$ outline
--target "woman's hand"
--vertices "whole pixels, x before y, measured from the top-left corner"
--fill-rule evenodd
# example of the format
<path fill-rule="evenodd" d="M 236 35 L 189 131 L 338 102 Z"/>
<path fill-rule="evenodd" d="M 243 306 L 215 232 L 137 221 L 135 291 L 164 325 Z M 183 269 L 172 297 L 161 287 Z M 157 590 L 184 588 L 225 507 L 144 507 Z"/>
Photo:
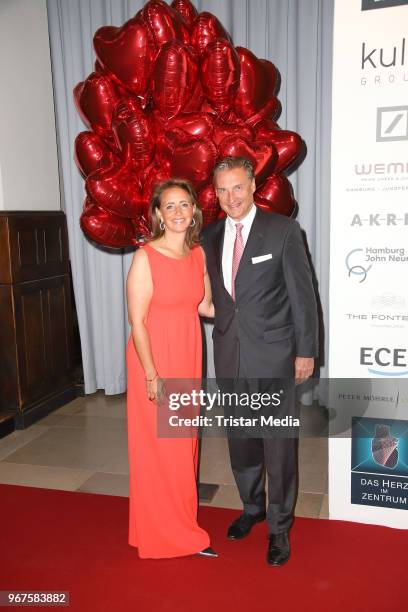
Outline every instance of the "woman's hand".
<path fill-rule="evenodd" d="M 158 375 L 156 375 L 156 377 L 152 380 L 147 380 L 146 378 L 146 388 L 148 399 L 151 401 L 155 401 L 157 400 L 158 392 Z"/>
<path fill-rule="evenodd" d="M 162 380 L 161 380 L 158 375 L 152 380 L 146 380 L 146 388 L 148 399 L 151 401 L 158 403 L 162 402 L 166 396 L 166 390 Z"/>
<path fill-rule="evenodd" d="M 210 318 L 214 318 L 215 311 L 213 302 L 212 301 L 212 297 L 211 286 L 209 276 L 207 271 L 206 264 L 204 266 L 204 283 L 205 293 L 204 297 L 202 301 L 198 307 L 198 314 L 203 317 Z M 203 250 L 204 260 L 205 262 L 205 254 Z"/>

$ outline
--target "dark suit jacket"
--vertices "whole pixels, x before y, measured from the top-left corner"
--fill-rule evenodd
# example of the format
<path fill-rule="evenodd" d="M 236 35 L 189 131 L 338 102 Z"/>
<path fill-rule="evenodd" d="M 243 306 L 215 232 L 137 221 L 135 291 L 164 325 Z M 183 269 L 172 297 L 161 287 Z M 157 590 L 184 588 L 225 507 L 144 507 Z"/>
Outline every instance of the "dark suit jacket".
<path fill-rule="evenodd" d="M 212 224 L 203 231 L 203 244 L 206 254 L 207 267 L 211 282 L 213 300 L 215 307 L 215 321 L 213 335 L 216 378 L 236 378 L 244 372 L 247 378 L 293 377 L 295 356 L 316 357 L 318 349 L 318 329 L 316 301 L 308 262 L 299 225 L 295 220 L 273 213 L 267 213 L 257 209 L 237 274 L 235 286 L 236 301 L 234 302 L 224 286 L 222 270 L 222 253 L 225 225 L 225 219 Z M 251 258 L 272 253 L 272 258 L 258 263 L 253 263 Z"/>

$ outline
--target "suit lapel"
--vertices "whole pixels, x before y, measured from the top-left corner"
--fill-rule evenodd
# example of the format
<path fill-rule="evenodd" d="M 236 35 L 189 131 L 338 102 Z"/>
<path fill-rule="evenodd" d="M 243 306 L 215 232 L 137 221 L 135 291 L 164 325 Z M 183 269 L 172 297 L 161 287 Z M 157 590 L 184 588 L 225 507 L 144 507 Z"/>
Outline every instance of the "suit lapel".
<path fill-rule="evenodd" d="M 213 238 L 213 245 L 216 258 L 217 270 L 220 276 L 223 285 L 224 285 L 224 281 L 222 267 L 222 254 L 224 241 L 225 229 L 225 219 L 219 223 L 216 229 L 215 234 Z"/>

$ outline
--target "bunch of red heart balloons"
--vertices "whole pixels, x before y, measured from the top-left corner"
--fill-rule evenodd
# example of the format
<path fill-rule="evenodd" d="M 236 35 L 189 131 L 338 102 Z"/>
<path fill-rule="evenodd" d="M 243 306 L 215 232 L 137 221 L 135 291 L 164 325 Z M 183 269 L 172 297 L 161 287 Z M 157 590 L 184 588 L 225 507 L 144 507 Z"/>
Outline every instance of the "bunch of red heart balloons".
<path fill-rule="evenodd" d="M 149 234 L 148 205 L 155 183 L 173 176 L 192 180 L 198 192 L 205 225 L 218 218 L 221 213 L 212 183 L 212 172 L 217 161 L 226 156 L 243 156 L 252 161 L 255 170 L 257 189 L 254 197 L 256 204 L 266 210 L 291 215 L 296 205 L 289 182 L 285 175 L 302 154 L 304 143 L 298 134 L 280 129 L 276 122 L 281 110 L 277 96 L 279 73 L 270 61 L 259 59 L 246 48 L 233 46 L 230 36 L 215 16 L 207 12 L 198 13 L 189 0 L 174 0 L 170 6 L 162 0 L 150 0 L 136 15 L 121 27 L 107 26 L 98 29 L 94 37 L 94 47 L 97 57 L 94 73 L 74 88 L 74 98 L 78 111 L 89 130 L 80 133 L 75 140 L 75 161 L 85 180 L 86 198 L 80 222 L 83 230 L 90 239 L 102 245 L 117 248 L 138 244 Z"/>

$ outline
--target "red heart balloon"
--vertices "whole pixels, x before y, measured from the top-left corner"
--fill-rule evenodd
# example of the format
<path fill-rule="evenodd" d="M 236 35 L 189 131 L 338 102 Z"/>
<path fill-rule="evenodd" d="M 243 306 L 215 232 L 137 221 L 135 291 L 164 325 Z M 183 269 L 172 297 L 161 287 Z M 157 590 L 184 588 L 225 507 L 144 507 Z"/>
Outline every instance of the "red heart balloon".
<path fill-rule="evenodd" d="M 113 163 L 109 166 L 95 171 L 89 175 L 86 181 L 85 186 L 88 196 L 99 206 L 122 217 L 137 217 L 142 214 L 143 206 L 142 196 L 138 176 L 133 172 L 126 165 Z"/>
<path fill-rule="evenodd" d="M 200 78 L 197 78 L 196 86 L 192 94 L 191 99 L 187 101 L 184 108 L 184 112 L 195 112 L 201 110 L 206 113 L 205 108 L 203 108 L 204 96 L 203 90 Z"/>
<path fill-rule="evenodd" d="M 217 157 L 217 151 L 213 142 L 207 138 L 198 138 L 190 137 L 178 130 L 166 133 L 165 137 L 159 147 L 159 154 L 162 161 L 161 166 L 168 170 L 172 176 L 189 179 L 198 191 L 202 188 L 210 181 Z"/>
<path fill-rule="evenodd" d="M 139 217 L 141 218 L 135 219 L 130 220 L 134 227 L 136 236 L 133 240 L 133 244 L 137 246 L 141 246 L 146 243 L 146 238 L 151 236 L 152 232 L 151 233 L 151 228 L 149 223 L 144 216 Z"/>
<path fill-rule="evenodd" d="M 157 184 L 170 178 L 170 172 L 167 171 L 154 164 L 152 164 L 144 175 L 142 195 L 143 203 L 143 215 L 147 220 L 149 217 L 149 206 L 153 191 Z"/>
<path fill-rule="evenodd" d="M 291 184 L 285 176 L 281 174 L 275 174 L 267 178 L 266 182 L 254 193 L 254 201 L 259 207 L 268 212 L 275 212 L 283 215 L 290 216 L 292 213 L 296 205 Z"/>
<path fill-rule="evenodd" d="M 166 131 L 164 130 L 158 131 L 156 142 L 156 151 L 155 160 L 158 166 L 171 175 L 171 167 L 174 150 L 178 144 L 188 142 L 189 136 L 181 130 L 176 130 Z"/>
<path fill-rule="evenodd" d="M 219 119 L 214 123 L 214 130 L 212 138 L 216 145 L 220 144 L 222 140 L 229 136 L 233 136 L 237 137 L 240 136 L 250 141 L 254 140 L 255 135 L 253 129 L 249 126 L 240 121 L 233 123 L 227 123 Z"/>
<path fill-rule="evenodd" d="M 269 125 L 262 122 L 257 125 L 255 129 L 257 136 L 257 140 L 266 140 L 273 143 L 278 153 L 278 160 L 274 170 L 274 174 L 287 170 L 299 157 L 302 153 L 305 147 L 304 142 L 298 134 L 292 131 L 276 129 L 270 129 Z"/>
<path fill-rule="evenodd" d="M 277 123 L 271 119 L 265 119 L 256 124 L 254 129 L 256 136 L 263 139 L 267 139 L 266 136 L 270 131 L 279 130 L 281 129 Z"/>
<path fill-rule="evenodd" d="M 112 143 L 114 142 L 113 134 L 111 128 L 112 116 L 116 105 L 120 99 L 115 87 L 110 79 L 105 75 L 93 72 L 84 82 L 80 82 L 74 89 L 74 99 L 77 110 L 85 124 L 100 136 L 107 139 Z"/>
<path fill-rule="evenodd" d="M 231 37 L 216 17 L 212 14 L 208 12 L 201 12 L 195 19 L 192 24 L 191 33 L 191 42 L 198 50 L 200 54 L 203 54 L 208 44 L 213 42 L 217 39 L 224 39 L 232 43 Z"/>
<path fill-rule="evenodd" d="M 243 47 L 236 47 L 240 63 L 240 81 L 234 104 L 234 108 L 238 115 L 243 118 L 248 118 L 263 108 L 273 94 L 277 82 L 278 76 L 277 70 L 271 62 L 260 60 L 250 51 Z"/>
<path fill-rule="evenodd" d="M 173 175 L 189 179 L 198 190 L 210 180 L 215 164 L 217 156 L 217 151 L 215 146 L 211 140 L 204 138 L 191 140 L 191 142 L 178 145 L 175 149 L 171 167 Z"/>
<path fill-rule="evenodd" d="M 201 68 L 201 78 L 204 94 L 218 114 L 224 114 L 231 109 L 239 83 L 239 62 L 237 54 L 234 48 L 229 41 L 222 39 L 217 39 L 207 45 L 203 54 Z"/>
<path fill-rule="evenodd" d="M 83 177 L 86 178 L 91 172 L 109 165 L 114 161 L 119 161 L 119 159 L 98 135 L 88 131 L 85 131 L 78 134 L 75 140 L 74 149 L 74 159 Z"/>
<path fill-rule="evenodd" d="M 203 216 L 203 225 L 204 227 L 216 220 L 217 220 L 220 208 L 218 204 L 217 197 L 213 185 L 209 183 L 204 189 L 199 192 L 198 197 Z"/>
<path fill-rule="evenodd" d="M 195 88 L 198 77 L 198 57 L 194 48 L 183 43 L 177 40 L 172 40 L 161 47 L 156 60 L 151 84 L 153 101 L 155 105 L 164 118 L 171 119 L 180 113 L 184 108 L 191 97 Z"/>
<path fill-rule="evenodd" d="M 194 113 L 183 113 L 176 118 L 168 122 L 167 126 L 170 130 L 179 129 L 191 136 L 200 137 L 210 137 L 214 128 L 214 121 L 212 116 L 207 113 L 198 112 Z"/>
<path fill-rule="evenodd" d="M 136 16 L 125 23 L 122 27 L 106 26 L 99 28 L 95 34 L 93 42 L 95 51 L 100 63 L 122 83 L 125 87 L 136 95 L 145 96 L 155 57 L 154 42 L 150 31 L 140 17 Z"/>
<path fill-rule="evenodd" d="M 101 63 L 100 64 L 99 60 L 96 60 L 94 64 L 94 71 L 98 73 L 105 74 L 105 70 Z"/>
<path fill-rule="evenodd" d="M 84 210 L 80 218 L 80 225 L 85 234 L 96 243 L 113 248 L 121 248 L 132 245 L 135 237 L 135 229 L 132 221 L 109 212 L 97 206 L 87 197 L 84 206 Z"/>
<path fill-rule="evenodd" d="M 246 119 L 247 124 L 253 127 L 262 120 L 267 119 L 277 120 L 282 110 L 280 102 L 276 97 L 272 97 L 260 110 Z"/>
<path fill-rule="evenodd" d="M 148 27 L 152 35 L 154 48 L 157 53 L 162 45 L 175 39 L 188 44 L 190 43 L 190 34 L 186 23 L 180 14 L 162 0 L 150 0 L 143 8 L 140 12 L 141 19 Z"/>
<path fill-rule="evenodd" d="M 147 116 L 135 101 L 129 99 L 121 102 L 116 107 L 112 122 L 112 126 L 118 146 L 122 152 L 122 158 L 126 165 L 130 165 L 136 171 L 146 167 L 153 159 L 155 143 L 155 137 L 153 128 Z"/>
<path fill-rule="evenodd" d="M 219 152 L 221 157 L 232 156 L 241 156 L 251 161 L 253 165 L 257 184 L 260 186 L 273 171 L 278 158 L 277 151 L 272 143 L 265 141 L 256 141 L 252 143 L 243 138 L 233 136 L 229 136 L 222 141 L 219 146 Z"/>
<path fill-rule="evenodd" d="M 280 74 L 277 68 L 271 61 L 264 59 L 258 59 L 264 70 L 265 78 L 268 87 L 267 98 L 277 95 L 279 88 L 281 79 Z"/>
<path fill-rule="evenodd" d="M 197 16 L 198 12 L 194 5 L 188 0 L 172 0 L 171 7 L 179 13 L 180 13 L 189 27 L 190 29 L 194 20 Z"/>

